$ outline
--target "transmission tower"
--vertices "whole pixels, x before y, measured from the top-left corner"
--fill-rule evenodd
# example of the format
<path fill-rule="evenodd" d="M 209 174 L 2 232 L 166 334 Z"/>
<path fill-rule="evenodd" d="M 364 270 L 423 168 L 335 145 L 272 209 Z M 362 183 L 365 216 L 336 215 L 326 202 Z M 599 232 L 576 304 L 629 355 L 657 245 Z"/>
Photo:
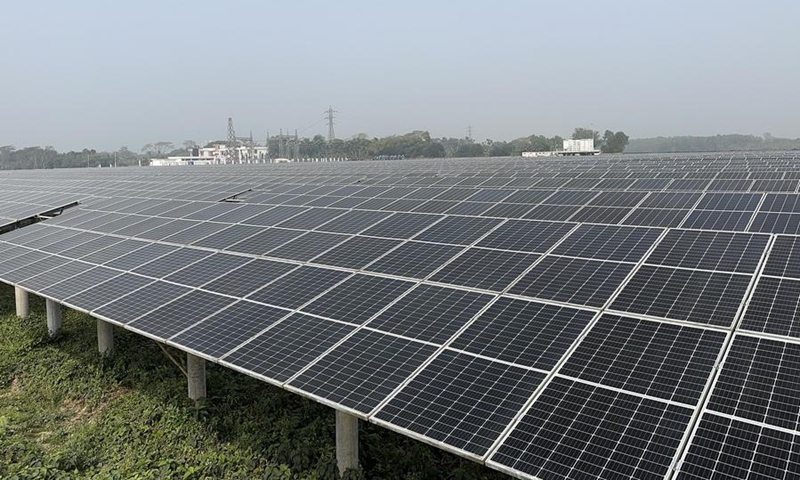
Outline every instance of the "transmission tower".
<path fill-rule="evenodd" d="M 299 138 L 297 129 L 295 129 L 294 141 L 293 150 L 293 155 L 295 160 L 299 160 L 300 156 L 300 149 Z"/>
<path fill-rule="evenodd" d="M 233 122 L 232 118 L 230 116 L 228 119 L 228 156 L 230 163 L 234 163 L 236 151 L 237 143 Z"/>
<path fill-rule="evenodd" d="M 467 139 L 470 140 L 472 139 L 473 128 L 471 124 L 469 124 L 467 128 Z"/>
<path fill-rule="evenodd" d="M 329 105 L 329 109 L 325 111 L 326 117 L 328 124 L 328 140 L 329 142 L 335 139 L 334 123 L 335 113 L 339 113 L 330 106 Z"/>

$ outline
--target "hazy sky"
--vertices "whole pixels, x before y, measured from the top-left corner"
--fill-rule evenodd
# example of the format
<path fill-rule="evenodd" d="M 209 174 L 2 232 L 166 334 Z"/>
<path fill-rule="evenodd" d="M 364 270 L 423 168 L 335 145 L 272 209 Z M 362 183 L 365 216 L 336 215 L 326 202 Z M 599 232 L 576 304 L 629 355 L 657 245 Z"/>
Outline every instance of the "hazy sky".
<path fill-rule="evenodd" d="M 299 129 L 304 136 L 327 132 L 322 113 L 330 104 L 339 111 L 335 132 L 341 139 L 363 131 L 375 137 L 425 128 L 434 136 L 463 137 L 472 123 L 475 138 L 510 139 L 534 133 L 568 135 L 576 125 L 624 131 L 633 137 L 686 134 L 747 133 L 800 137 L 800 11 L 799 1 L 486 1 L 252 1 L 3 1 L 0 19 L 0 145 L 52 145 L 61 150 L 87 147 L 110 150 L 125 145 L 137 152 L 145 142 L 225 139 L 227 117 L 232 116 L 239 136 L 252 132 L 259 140 L 281 128 Z"/>

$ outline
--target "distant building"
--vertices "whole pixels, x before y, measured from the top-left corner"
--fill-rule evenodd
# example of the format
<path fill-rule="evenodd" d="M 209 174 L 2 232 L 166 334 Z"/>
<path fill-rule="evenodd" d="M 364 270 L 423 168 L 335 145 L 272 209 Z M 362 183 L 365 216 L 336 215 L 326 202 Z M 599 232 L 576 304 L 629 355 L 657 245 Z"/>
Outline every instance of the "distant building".
<path fill-rule="evenodd" d="M 528 152 L 522 152 L 522 157 L 539 157 L 562 156 L 574 156 L 599 155 L 601 152 L 595 149 L 593 139 L 579 139 L 571 140 L 564 140 L 562 150 Z"/>
<path fill-rule="evenodd" d="M 595 149 L 594 144 L 594 139 L 573 139 L 563 141 L 563 149 L 560 155 L 596 155 L 600 153 L 600 151 Z"/>

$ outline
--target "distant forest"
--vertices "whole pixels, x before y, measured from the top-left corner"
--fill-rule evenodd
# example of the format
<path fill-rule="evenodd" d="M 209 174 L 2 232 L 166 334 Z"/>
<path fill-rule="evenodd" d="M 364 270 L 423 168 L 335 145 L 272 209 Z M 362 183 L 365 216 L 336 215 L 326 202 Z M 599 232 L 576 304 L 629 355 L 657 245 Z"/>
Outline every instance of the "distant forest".
<path fill-rule="evenodd" d="M 732 134 L 709 136 L 678 136 L 631 139 L 625 153 L 673 153 L 696 152 L 737 151 L 784 150 L 800 150 L 800 138 L 794 139 L 773 137 L 771 134 L 767 133 L 762 136 Z"/>

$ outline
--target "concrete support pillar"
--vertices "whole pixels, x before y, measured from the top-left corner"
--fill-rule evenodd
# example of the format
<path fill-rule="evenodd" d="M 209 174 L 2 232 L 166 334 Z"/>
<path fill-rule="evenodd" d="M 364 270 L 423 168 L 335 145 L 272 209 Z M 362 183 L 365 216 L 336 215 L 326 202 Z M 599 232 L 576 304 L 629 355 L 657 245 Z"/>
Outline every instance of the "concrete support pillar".
<path fill-rule="evenodd" d="M 358 430 L 358 418 L 349 414 L 336 410 L 336 455 L 339 472 L 343 475 L 346 470 L 351 469 L 357 469 L 359 465 Z"/>
<path fill-rule="evenodd" d="M 26 318 L 29 314 L 29 295 L 27 291 L 19 287 L 15 287 L 16 313 L 16 315 L 22 318 Z"/>
<path fill-rule="evenodd" d="M 62 316 L 61 305 L 53 300 L 47 299 L 46 302 L 47 322 L 49 337 L 54 337 L 60 330 L 62 323 Z"/>
<path fill-rule="evenodd" d="M 101 356 L 110 356 L 113 352 L 114 344 L 113 329 L 113 325 L 107 322 L 97 319 L 97 327 L 98 349 Z"/>
<path fill-rule="evenodd" d="M 187 354 L 187 366 L 188 392 L 189 398 L 196 401 L 206 397 L 206 377 L 205 360 L 192 354 Z"/>

